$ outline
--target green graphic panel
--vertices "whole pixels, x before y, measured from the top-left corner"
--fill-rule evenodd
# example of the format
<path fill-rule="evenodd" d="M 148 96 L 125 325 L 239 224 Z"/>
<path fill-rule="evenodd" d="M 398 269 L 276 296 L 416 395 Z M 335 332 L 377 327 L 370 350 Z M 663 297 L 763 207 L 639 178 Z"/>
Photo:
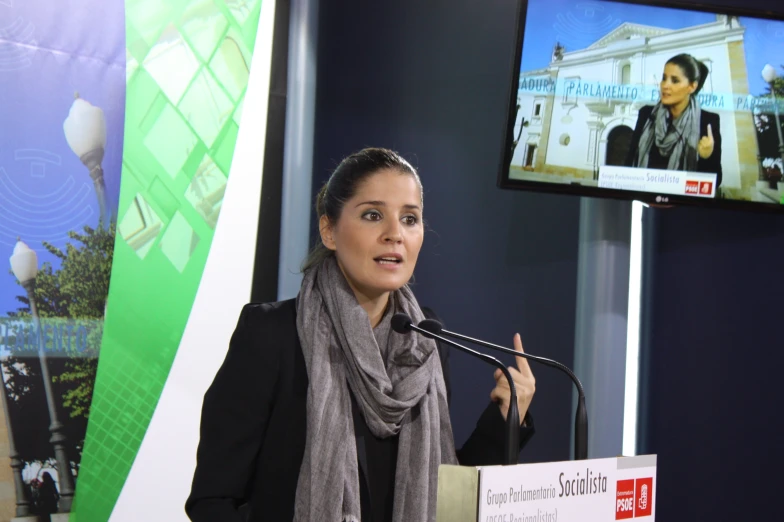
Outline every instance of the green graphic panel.
<path fill-rule="evenodd" d="M 115 253 L 100 359 L 84 453 L 71 521 L 107 522 L 128 475 L 161 394 L 197 292 L 219 214 L 238 131 L 239 114 L 248 79 L 251 56 L 258 25 L 261 0 L 126 0 L 127 62 L 127 89 L 124 151 Z"/>

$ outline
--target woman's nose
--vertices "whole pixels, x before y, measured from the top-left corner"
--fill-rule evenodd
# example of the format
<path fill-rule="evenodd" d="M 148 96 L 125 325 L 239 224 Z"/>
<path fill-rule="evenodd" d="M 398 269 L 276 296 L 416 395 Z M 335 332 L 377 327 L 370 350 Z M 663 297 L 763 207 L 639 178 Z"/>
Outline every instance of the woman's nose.
<path fill-rule="evenodd" d="M 387 242 L 399 242 L 402 240 L 402 236 L 399 223 L 395 222 L 390 224 L 386 230 L 385 229 L 384 240 Z"/>

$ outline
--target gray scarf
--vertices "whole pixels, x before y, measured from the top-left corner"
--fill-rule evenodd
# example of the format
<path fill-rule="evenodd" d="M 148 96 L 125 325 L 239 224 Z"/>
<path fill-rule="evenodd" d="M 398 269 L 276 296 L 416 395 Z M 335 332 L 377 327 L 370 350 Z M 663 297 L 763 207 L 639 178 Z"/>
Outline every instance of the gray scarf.
<path fill-rule="evenodd" d="M 651 116 L 645 125 L 640 139 L 636 167 L 648 167 L 650 149 L 655 145 L 662 156 L 668 158 L 668 170 L 675 170 L 696 171 L 698 158 L 697 148 L 700 137 L 700 126 L 701 110 L 694 96 L 691 96 L 688 106 L 680 116 L 670 124 L 668 108 L 659 103 L 654 106 Z"/>
<path fill-rule="evenodd" d="M 308 373 L 306 446 L 297 484 L 294 521 L 299 522 L 359 522 L 361 517 L 357 452 L 349 389 L 353 392 L 368 427 L 375 436 L 382 438 L 399 434 L 393 512 L 394 522 L 435 521 L 438 466 L 442 463 L 457 464 L 443 376 L 435 343 L 416 335 L 389 334 L 385 360 L 373 334 L 368 316 L 357 300 L 333 256 L 305 272 L 297 304 L 297 327 Z M 406 285 L 389 297 L 397 310 L 409 314 L 415 324 L 425 318 L 412 292 Z"/>

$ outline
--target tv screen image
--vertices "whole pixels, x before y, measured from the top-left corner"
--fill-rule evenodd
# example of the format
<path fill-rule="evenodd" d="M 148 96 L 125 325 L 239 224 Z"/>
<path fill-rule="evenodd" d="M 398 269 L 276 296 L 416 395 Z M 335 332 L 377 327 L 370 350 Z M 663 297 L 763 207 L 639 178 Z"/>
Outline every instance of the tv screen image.
<path fill-rule="evenodd" d="M 522 0 L 520 7 L 518 52 L 507 124 L 507 139 L 500 181 L 501 187 L 561 191 L 590 195 L 639 199 L 652 202 L 679 202 L 784 209 L 784 141 L 779 114 L 784 108 L 784 20 L 729 14 L 722 7 L 711 11 L 612 0 Z"/>

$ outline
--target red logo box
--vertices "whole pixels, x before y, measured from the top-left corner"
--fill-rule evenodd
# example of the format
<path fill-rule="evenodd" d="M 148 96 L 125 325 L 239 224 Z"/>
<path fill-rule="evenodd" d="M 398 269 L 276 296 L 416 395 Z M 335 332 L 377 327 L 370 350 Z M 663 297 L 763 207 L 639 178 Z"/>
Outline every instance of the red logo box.
<path fill-rule="evenodd" d="M 634 518 L 648 516 L 652 515 L 653 493 L 652 486 L 654 482 L 652 478 L 636 479 L 635 490 Z"/>
<path fill-rule="evenodd" d="M 621 480 L 617 481 L 616 498 L 616 514 L 615 519 L 618 520 L 633 518 L 635 515 L 635 480 L 631 479 L 627 480 Z"/>
<path fill-rule="evenodd" d="M 700 183 L 700 193 L 704 195 L 709 195 L 713 193 L 713 184 L 714 183 L 705 181 Z"/>
<path fill-rule="evenodd" d="M 699 194 L 700 184 L 697 180 L 686 180 L 685 185 L 685 194 Z"/>

